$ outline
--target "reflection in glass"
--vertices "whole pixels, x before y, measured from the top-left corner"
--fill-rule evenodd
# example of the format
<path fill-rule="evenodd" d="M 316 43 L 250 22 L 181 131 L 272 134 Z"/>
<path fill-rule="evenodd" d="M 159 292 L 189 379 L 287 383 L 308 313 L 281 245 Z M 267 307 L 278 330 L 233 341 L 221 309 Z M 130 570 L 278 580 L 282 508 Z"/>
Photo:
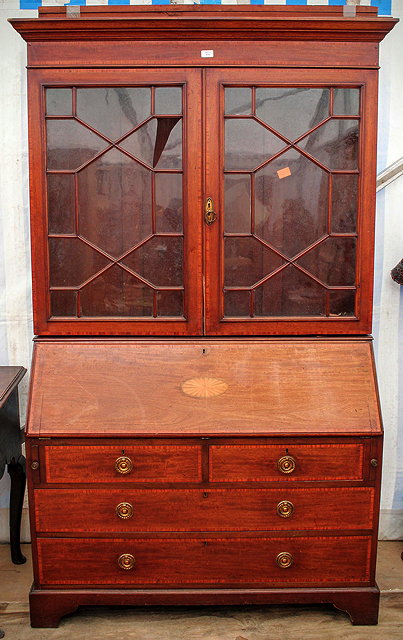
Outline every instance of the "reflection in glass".
<path fill-rule="evenodd" d="M 49 238 L 50 283 L 51 286 L 77 286 L 84 282 L 108 264 L 108 260 L 79 239 L 77 238 Z"/>
<path fill-rule="evenodd" d="M 117 265 L 116 264 L 82 289 L 80 293 L 81 315 L 86 317 L 93 316 L 139 316 L 153 316 L 153 291 Z"/>
<path fill-rule="evenodd" d="M 270 126 L 289 139 L 294 140 L 329 116 L 329 104 L 330 90 L 323 88 L 269 88 L 256 88 L 256 115 Z"/>
<path fill-rule="evenodd" d="M 348 291 L 338 290 L 334 291 L 330 291 L 330 316 L 354 316 L 355 312 L 355 291 L 347 290 Z"/>
<path fill-rule="evenodd" d="M 334 115 L 359 115 L 360 91 L 359 89 L 351 88 L 334 88 Z"/>
<path fill-rule="evenodd" d="M 160 317 L 172 317 L 179 316 L 183 317 L 184 313 L 183 306 L 183 291 L 174 290 L 176 291 L 159 291 L 157 294 L 157 315 Z"/>
<path fill-rule="evenodd" d="M 69 290 L 65 291 L 50 291 L 51 307 L 51 316 L 57 317 L 70 316 L 76 317 L 77 313 L 77 303 L 76 301 L 77 295 L 76 291 Z"/>
<path fill-rule="evenodd" d="M 68 88 L 61 88 L 57 89 L 46 89 L 46 115 L 72 115 L 72 90 Z"/>
<path fill-rule="evenodd" d="M 283 264 L 283 260 L 275 253 L 261 244 L 260 242 L 253 237 L 226 237 L 224 247 L 224 270 L 225 268 L 224 283 L 225 286 L 250 286 L 257 282 Z"/>
<path fill-rule="evenodd" d="M 224 296 L 224 315 L 227 317 L 249 317 L 250 313 L 250 291 L 225 291 Z"/>
<path fill-rule="evenodd" d="M 330 286 L 350 286 L 355 284 L 356 239 L 348 237 L 336 237 L 329 237 L 323 242 L 298 259 L 299 264 L 326 284 Z"/>
<path fill-rule="evenodd" d="M 107 147 L 108 143 L 75 120 L 47 120 L 47 166 L 49 170 L 75 170 Z"/>
<path fill-rule="evenodd" d="M 255 290 L 255 316 L 323 316 L 325 313 L 325 289 L 293 266 L 289 265 L 279 273 L 275 275 Z"/>
<path fill-rule="evenodd" d="M 225 175 L 224 180 L 224 224 L 226 233 L 251 233 L 251 180 L 250 175 Z"/>
<path fill-rule="evenodd" d="M 358 210 L 358 175 L 352 174 L 334 174 L 332 177 L 332 232 L 339 233 L 354 233 L 356 229 Z"/>
<path fill-rule="evenodd" d="M 143 162 L 150 166 L 159 169 L 182 169 L 182 124 L 180 119 L 176 118 L 153 118 L 121 143 L 121 147 Z"/>
<path fill-rule="evenodd" d="M 291 258 L 325 234 L 327 225 L 327 208 L 328 174 L 312 162 L 294 150 L 290 150 L 271 162 L 262 169 L 256 173 L 255 186 L 255 226 L 256 234 L 288 257 Z"/>
<path fill-rule="evenodd" d="M 182 91 L 181 87 L 157 87 L 155 90 L 155 114 L 182 114 Z"/>
<path fill-rule="evenodd" d="M 78 173 L 78 191 L 79 233 L 94 244 L 116 258 L 148 236 L 152 232 L 151 195 L 151 172 L 121 152 L 116 149 L 112 149 Z"/>
<path fill-rule="evenodd" d="M 225 115 L 248 115 L 252 113 L 252 97 L 251 88 L 241 87 L 225 88 Z"/>
<path fill-rule="evenodd" d="M 155 286 L 179 286 L 183 284 L 183 238 L 171 236 L 154 236 L 123 260 L 124 264 Z"/>
<path fill-rule="evenodd" d="M 48 227 L 49 233 L 71 234 L 75 233 L 75 193 L 74 176 L 71 174 L 48 174 L 47 179 L 48 207 Z"/>
<path fill-rule="evenodd" d="M 151 114 L 151 89 L 147 87 L 103 87 L 101 88 L 89 88 L 77 89 L 77 117 L 111 139 L 116 140 L 139 124 Z"/>
<path fill-rule="evenodd" d="M 156 229 L 157 233 L 170 232 L 182 232 L 183 203 L 182 198 L 182 175 L 173 173 L 155 173 L 155 194 L 156 216 Z"/>
<path fill-rule="evenodd" d="M 225 170 L 252 170 L 271 157 L 285 147 L 285 143 L 253 119 L 230 119 L 225 121 Z"/>
<path fill-rule="evenodd" d="M 298 143 L 298 146 L 302 148 L 320 162 L 330 169 L 337 170 L 355 170 L 358 166 L 358 121 L 350 119 L 332 119 L 310 134 Z"/>

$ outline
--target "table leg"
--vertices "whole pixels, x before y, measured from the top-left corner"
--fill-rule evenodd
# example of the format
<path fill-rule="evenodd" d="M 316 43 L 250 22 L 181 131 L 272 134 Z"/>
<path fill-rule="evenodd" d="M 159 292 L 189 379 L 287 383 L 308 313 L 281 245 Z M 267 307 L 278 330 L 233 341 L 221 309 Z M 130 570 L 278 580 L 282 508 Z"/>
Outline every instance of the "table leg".
<path fill-rule="evenodd" d="M 11 559 L 14 564 L 22 564 L 26 562 L 25 556 L 21 553 L 20 542 L 20 534 L 22 511 L 26 481 L 26 464 L 25 457 L 21 455 L 16 462 L 12 462 L 7 465 L 11 481 L 10 502 L 10 539 Z"/>

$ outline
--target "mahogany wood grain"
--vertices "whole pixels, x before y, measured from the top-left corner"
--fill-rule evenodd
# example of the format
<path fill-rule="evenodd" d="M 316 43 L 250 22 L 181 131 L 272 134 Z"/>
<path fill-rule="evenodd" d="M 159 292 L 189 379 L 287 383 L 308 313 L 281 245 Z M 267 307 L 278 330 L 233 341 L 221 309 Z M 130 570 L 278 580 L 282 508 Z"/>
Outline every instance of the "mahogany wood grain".
<path fill-rule="evenodd" d="M 88 340 L 40 341 L 36 343 L 31 378 L 31 399 L 27 421 L 29 435 L 58 436 L 141 435 L 287 435 L 304 434 L 372 435 L 381 433 L 381 424 L 372 363 L 370 340 L 289 340 L 283 339 L 268 341 L 145 341 L 133 340 Z M 182 392 L 182 383 L 193 378 L 212 378 L 224 381 L 229 388 L 220 395 L 208 398 L 193 397 Z"/>
<path fill-rule="evenodd" d="M 210 447 L 210 482 L 257 482 L 278 481 L 285 482 L 339 480 L 362 480 L 366 474 L 364 467 L 364 443 L 344 444 L 329 445 L 324 443 L 288 445 L 285 441 L 282 446 L 267 444 L 227 445 L 215 444 Z M 295 461 L 295 470 L 287 474 L 280 471 L 277 463 L 283 456 L 291 456 Z"/>
<path fill-rule="evenodd" d="M 108 589 L 79 589 L 75 590 L 47 589 L 30 589 L 30 614 L 32 627 L 57 627 L 62 616 L 75 611 L 80 605 L 141 606 L 160 605 L 177 606 L 220 606 L 256 604 L 260 605 L 285 604 L 331 604 L 349 615 L 354 625 L 376 625 L 378 620 L 379 588 L 375 587 L 347 587 L 340 589 L 321 588 L 245 589 L 165 589 L 161 590 L 139 589 L 134 590 Z"/>
<path fill-rule="evenodd" d="M 129 587 L 145 585 L 186 587 L 187 586 L 216 585 L 247 588 L 258 585 L 267 587 L 276 585 L 305 586 L 312 584 L 324 586 L 369 586 L 370 549 L 371 538 L 367 536 L 319 537 L 257 537 L 240 538 L 228 535 L 220 539 L 205 537 L 193 540 L 188 537 L 159 539 L 110 539 L 38 538 L 39 578 L 40 586 L 55 585 L 119 585 Z M 117 565 L 120 554 L 132 554 L 137 562 L 132 570 L 123 570 Z M 295 560 L 287 570 L 277 566 L 276 558 L 280 552 L 290 552 Z"/>
<path fill-rule="evenodd" d="M 373 523 L 374 488 L 248 489 L 152 489 L 139 490 L 116 488 L 112 486 L 108 489 L 39 489 L 34 492 L 36 529 L 39 535 L 43 533 L 106 532 L 118 533 L 124 536 L 127 532 L 178 531 L 259 531 L 344 530 L 372 529 Z M 277 505 L 284 500 L 291 502 L 295 511 L 288 519 L 277 514 Z M 116 506 L 123 502 L 130 503 L 133 508 L 133 516 L 122 520 L 116 513 Z"/>
<path fill-rule="evenodd" d="M 117 483 L 150 482 L 201 482 L 201 445 L 188 446 L 180 445 L 160 446 L 156 445 L 144 446 L 127 446 L 123 440 L 119 446 L 106 446 L 101 443 L 94 446 L 45 446 L 44 450 L 45 464 L 45 482 L 50 483 L 66 483 L 112 482 Z M 132 462 L 133 468 L 129 473 L 121 474 L 115 468 L 115 462 L 121 456 L 128 457 Z"/>
<path fill-rule="evenodd" d="M 219 66 L 231 67 L 240 65 L 240 56 L 234 55 L 238 41 L 219 41 L 213 36 L 207 46 L 214 51 L 214 58 L 201 58 L 201 51 L 207 47 L 206 42 L 202 40 L 185 41 L 181 39 L 173 42 L 155 40 L 144 42 L 137 42 L 135 48 L 132 41 L 121 41 L 118 48 L 114 42 L 103 41 L 79 42 L 64 42 L 61 49 L 59 42 L 32 42 L 28 49 L 28 67 L 74 68 L 113 67 L 129 68 L 135 66 L 160 67 L 175 66 L 184 67 L 193 66 L 209 68 Z M 347 47 L 334 42 L 305 42 L 302 50 L 299 42 L 286 42 L 256 41 L 252 43 L 245 41 L 242 46 L 242 64 L 256 67 L 341 68 L 345 69 L 357 67 L 378 69 L 378 43 L 353 42 Z"/>

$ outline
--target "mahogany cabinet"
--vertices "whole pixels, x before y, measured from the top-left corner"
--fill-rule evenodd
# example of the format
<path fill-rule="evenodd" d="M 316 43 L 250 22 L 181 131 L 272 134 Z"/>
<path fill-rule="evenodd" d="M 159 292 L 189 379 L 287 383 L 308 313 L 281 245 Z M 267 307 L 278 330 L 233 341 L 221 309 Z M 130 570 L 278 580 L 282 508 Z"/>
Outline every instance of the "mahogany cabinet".
<path fill-rule="evenodd" d="M 10 22 L 28 43 L 29 116 L 34 323 L 36 334 L 27 431 L 35 577 L 30 599 L 33 626 L 56 626 L 61 615 L 83 604 L 182 604 L 326 602 L 348 611 L 354 623 L 376 624 L 379 598 L 375 575 L 382 430 L 370 341 L 373 273 L 378 44 L 397 21 L 378 17 L 375 8 L 357 7 L 355 17 L 345 16 L 341 7 L 176 6 L 168 7 L 112 7 L 40 8 L 39 19 L 15 19 Z"/>

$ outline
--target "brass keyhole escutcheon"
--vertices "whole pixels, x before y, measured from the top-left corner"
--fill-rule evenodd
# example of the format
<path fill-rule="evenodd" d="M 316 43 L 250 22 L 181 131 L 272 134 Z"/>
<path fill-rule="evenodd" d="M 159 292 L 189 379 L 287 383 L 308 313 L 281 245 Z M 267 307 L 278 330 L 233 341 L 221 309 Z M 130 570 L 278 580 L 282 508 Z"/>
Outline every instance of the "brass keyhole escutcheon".
<path fill-rule="evenodd" d="M 209 225 L 211 225 L 217 219 L 217 215 L 215 211 L 214 210 L 214 206 L 213 201 L 211 197 L 209 197 L 206 199 L 204 215 L 205 213 L 205 222 Z"/>
<path fill-rule="evenodd" d="M 288 518 L 292 516 L 294 512 L 295 509 L 293 503 L 289 501 L 285 500 L 280 502 L 279 502 L 277 506 L 277 514 L 282 517 L 284 518 Z"/>
<path fill-rule="evenodd" d="M 296 467 L 296 463 L 295 459 L 291 456 L 283 456 L 278 460 L 277 465 L 279 471 L 285 474 L 289 474 L 293 472 L 294 471 Z"/>
<path fill-rule="evenodd" d="M 288 552 L 282 552 L 277 555 L 276 560 L 277 565 L 281 568 L 285 569 L 290 567 L 293 563 L 293 556 Z"/>
<path fill-rule="evenodd" d="M 124 456 L 120 456 L 115 462 L 115 468 L 118 473 L 123 474 L 127 474 L 131 472 L 133 468 L 133 464 L 131 459 L 128 457 Z"/>
<path fill-rule="evenodd" d="M 121 555 L 120 555 L 118 559 L 118 563 L 119 567 L 125 570 L 132 570 L 135 564 L 135 559 L 133 555 L 131 554 L 126 553 Z"/>
<path fill-rule="evenodd" d="M 128 519 L 132 517 L 134 512 L 133 505 L 127 502 L 120 502 L 116 507 L 116 512 L 118 516 L 122 519 Z"/>

